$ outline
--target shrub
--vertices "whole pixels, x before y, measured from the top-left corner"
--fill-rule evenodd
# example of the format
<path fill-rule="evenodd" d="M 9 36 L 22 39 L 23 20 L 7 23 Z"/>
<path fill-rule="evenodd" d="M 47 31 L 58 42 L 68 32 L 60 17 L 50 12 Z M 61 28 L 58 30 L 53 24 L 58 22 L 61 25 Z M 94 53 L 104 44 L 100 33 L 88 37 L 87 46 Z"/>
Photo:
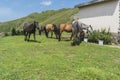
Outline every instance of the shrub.
<path fill-rule="evenodd" d="M 9 36 L 10 35 L 7 31 L 6 33 L 5 31 L 4 36 Z"/>
<path fill-rule="evenodd" d="M 12 36 L 16 35 L 16 29 L 14 28 L 12 28 L 11 33 Z"/>
<path fill-rule="evenodd" d="M 101 31 L 97 30 L 94 30 L 88 37 L 88 41 L 91 42 L 97 43 L 99 39 L 100 40 L 103 40 L 104 42 L 104 44 L 111 44 L 112 42 L 113 37 L 111 33 L 110 34 L 110 30 L 109 28 L 107 32 L 106 29 L 102 29 Z"/>
<path fill-rule="evenodd" d="M 10 33 L 8 32 L 1 32 L 0 35 L 0 37 L 10 36 Z"/>

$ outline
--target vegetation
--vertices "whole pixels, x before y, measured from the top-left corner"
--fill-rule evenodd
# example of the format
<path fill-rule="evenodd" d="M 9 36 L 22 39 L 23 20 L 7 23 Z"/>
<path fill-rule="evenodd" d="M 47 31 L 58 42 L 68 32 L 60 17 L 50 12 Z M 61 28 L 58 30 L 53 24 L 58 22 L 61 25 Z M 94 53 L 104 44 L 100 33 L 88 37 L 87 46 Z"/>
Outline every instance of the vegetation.
<path fill-rule="evenodd" d="M 12 36 L 16 35 L 16 29 L 14 28 L 12 28 L 11 33 Z"/>
<path fill-rule="evenodd" d="M 52 10 L 44 11 L 40 13 L 33 13 L 25 17 L 15 20 L 7 22 L 0 23 L 0 32 L 11 32 L 9 31 L 13 28 L 16 28 L 16 30 L 21 30 L 22 28 L 24 23 L 27 22 L 31 23 L 32 22 L 35 20 L 39 22 L 41 26 L 42 25 L 45 25 L 49 23 L 53 23 L 59 25 L 61 23 L 70 23 L 74 14 L 76 14 L 78 11 L 79 10 L 75 8 L 73 9 L 67 8 L 69 9 L 63 8 L 65 9 L 56 10 Z"/>
<path fill-rule="evenodd" d="M 110 33 L 110 30 L 106 31 L 106 29 L 102 29 L 101 31 L 97 30 L 95 30 L 88 36 L 88 40 L 91 42 L 97 43 L 99 39 L 100 40 L 103 40 L 104 42 L 104 44 L 111 44 L 113 39 L 112 33 Z"/>
<path fill-rule="evenodd" d="M 46 38 L 45 36 L 37 36 L 37 42 L 25 42 L 23 36 L 9 36 L 0 39 L 0 80 L 120 80 L 120 50 L 119 48 L 115 48 L 103 46 L 96 45 L 82 42 L 79 46 L 73 46 L 75 47 L 70 46 L 71 41 L 66 40 L 64 39 L 60 42 L 59 42 L 55 39 Z M 33 39 L 32 35 L 31 38 L 32 39 Z"/>

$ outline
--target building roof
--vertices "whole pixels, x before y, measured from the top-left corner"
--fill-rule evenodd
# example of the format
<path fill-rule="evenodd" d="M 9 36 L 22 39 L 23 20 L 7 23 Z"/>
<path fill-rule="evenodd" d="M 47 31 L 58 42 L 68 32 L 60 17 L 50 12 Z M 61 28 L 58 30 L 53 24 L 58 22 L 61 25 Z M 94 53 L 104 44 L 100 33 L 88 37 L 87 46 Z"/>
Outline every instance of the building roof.
<path fill-rule="evenodd" d="M 90 5 L 100 3 L 110 1 L 114 1 L 112 0 L 92 0 L 92 1 L 84 3 L 79 4 L 74 6 L 76 8 L 84 7 Z"/>

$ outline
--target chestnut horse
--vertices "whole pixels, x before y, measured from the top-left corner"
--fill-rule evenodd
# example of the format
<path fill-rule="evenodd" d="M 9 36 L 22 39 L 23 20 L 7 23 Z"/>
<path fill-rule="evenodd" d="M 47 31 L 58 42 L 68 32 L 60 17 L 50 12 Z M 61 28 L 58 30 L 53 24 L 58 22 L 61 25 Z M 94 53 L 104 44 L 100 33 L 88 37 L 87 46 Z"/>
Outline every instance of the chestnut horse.
<path fill-rule="evenodd" d="M 72 32 L 72 24 L 61 24 L 59 25 L 60 33 L 60 38 L 61 40 L 61 35 L 63 31 L 68 32 Z M 70 39 L 71 41 L 72 38 L 72 33 Z"/>

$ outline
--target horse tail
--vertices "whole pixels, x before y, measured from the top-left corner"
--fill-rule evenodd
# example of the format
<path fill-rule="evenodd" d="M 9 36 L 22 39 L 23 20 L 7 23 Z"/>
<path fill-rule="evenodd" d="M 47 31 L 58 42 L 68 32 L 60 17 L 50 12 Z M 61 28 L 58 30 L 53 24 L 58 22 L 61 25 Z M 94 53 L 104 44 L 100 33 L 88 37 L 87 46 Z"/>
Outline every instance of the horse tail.
<path fill-rule="evenodd" d="M 45 26 L 44 29 L 46 37 L 48 37 L 48 34 Z"/>
<path fill-rule="evenodd" d="M 54 27 L 58 27 L 54 24 L 53 25 Z"/>
<path fill-rule="evenodd" d="M 80 29 L 79 28 L 78 21 L 76 23 L 77 31 L 78 33 Z"/>
<path fill-rule="evenodd" d="M 61 41 L 61 36 L 60 27 L 57 27 L 57 31 L 58 41 Z"/>

